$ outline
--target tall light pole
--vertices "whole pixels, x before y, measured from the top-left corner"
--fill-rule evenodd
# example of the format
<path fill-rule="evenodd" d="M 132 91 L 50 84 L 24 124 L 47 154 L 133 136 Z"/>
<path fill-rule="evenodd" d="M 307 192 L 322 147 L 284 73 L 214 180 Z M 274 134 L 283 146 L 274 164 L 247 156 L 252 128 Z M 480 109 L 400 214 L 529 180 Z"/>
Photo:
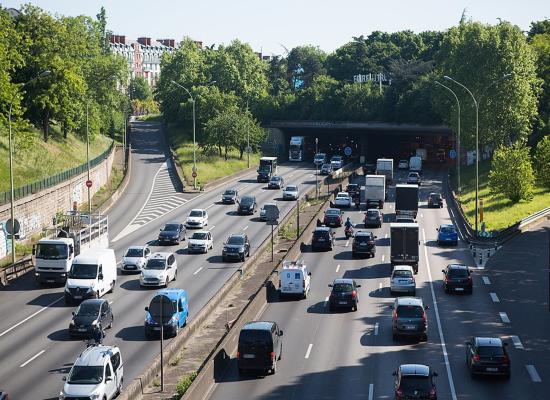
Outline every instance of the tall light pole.
<path fill-rule="evenodd" d="M 319 190 L 318 175 L 319 167 L 318 163 L 315 163 L 316 167 L 316 198 L 318 198 L 319 194 Z M 315 144 L 316 146 L 315 151 L 316 156 L 318 152 L 318 139 L 316 136 L 315 140 Z"/>
<path fill-rule="evenodd" d="M 16 92 L 11 96 L 8 114 L 9 138 L 9 164 L 10 186 L 10 216 L 12 225 L 11 242 L 12 264 L 15 263 L 16 256 L 15 251 L 15 220 L 14 216 L 15 212 L 14 185 L 13 160 L 13 150 L 12 127 L 12 112 L 13 102 L 15 98 Z M 37 79 L 50 75 L 51 71 L 45 70 L 36 77 L 28 81 L 21 86 L 21 90 L 27 85 Z"/>
<path fill-rule="evenodd" d="M 86 147 L 87 169 L 87 181 L 90 181 L 90 168 L 89 145 L 89 98 L 87 98 L 86 103 Z M 91 188 L 87 183 L 87 187 L 88 209 L 88 213 L 89 223 L 91 224 L 92 205 L 91 202 Z"/>
<path fill-rule="evenodd" d="M 444 79 L 451 81 L 458 85 L 467 91 L 473 100 L 476 111 L 476 115 L 475 119 L 476 125 L 476 131 L 475 135 L 476 139 L 476 179 L 475 202 L 475 232 L 476 238 L 478 235 L 478 218 L 479 196 L 479 102 L 472 93 L 466 86 L 452 78 L 448 76 L 444 76 Z M 506 74 L 501 78 L 493 82 L 485 88 L 479 98 L 480 101 L 486 92 L 489 88 L 512 76 L 512 74 Z"/>
<path fill-rule="evenodd" d="M 247 163 L 247 167 L 250 168 L 250 150 L 251 152 L 250 145 L 250 139 L 249 135 L 250 131 L 250 127 L 247 120 L 247 123 Z M 247 98 L 246 107 L 246 113 L 248 119 L 248 100 Z"/>
<path fill-rule="evenodd" d="M 461 122 L 461 118 L 460 103 L 458 98 L 454 91 L 447 86 L 435 80 L 434 83 L 444 88 L 450 92 L 454 97 L 457 103 L 458 111 L 457 115 L 458 119 L 457 126 L 457 163 L 458 189 L 458 193 L 461 193 L 461 180 L 460 167 L 461 155 L 460 148 Z"/>

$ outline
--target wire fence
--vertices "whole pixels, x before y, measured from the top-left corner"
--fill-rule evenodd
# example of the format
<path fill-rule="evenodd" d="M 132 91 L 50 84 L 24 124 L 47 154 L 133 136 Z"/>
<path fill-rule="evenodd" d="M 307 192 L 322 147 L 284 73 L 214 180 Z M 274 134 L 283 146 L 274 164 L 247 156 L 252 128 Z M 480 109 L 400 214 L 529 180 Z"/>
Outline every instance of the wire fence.
<path fill-rule="evenodd" d="M 14 188 L 14 201 L 43 190 L 54 186 L 86 171 L 87 171 L 87 163 L 84 163 L 76 167 L 69 169 L 57 174 L 18 188 Z M 90 169 L 101 163 L 104 159 L 108 157 L 112 150 L 115 142 L 112 142 L 108 149 L 101 154 L 90 161 Z M 0 205 L 7 204 L 10 200 L 10 191 L 0 192 Z"/>

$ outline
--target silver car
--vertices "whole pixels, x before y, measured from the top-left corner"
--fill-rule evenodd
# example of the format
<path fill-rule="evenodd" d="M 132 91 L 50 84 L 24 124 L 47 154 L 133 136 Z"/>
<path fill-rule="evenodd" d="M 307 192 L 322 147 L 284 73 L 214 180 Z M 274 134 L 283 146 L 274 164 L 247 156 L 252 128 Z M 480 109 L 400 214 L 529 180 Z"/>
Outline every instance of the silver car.
<path fill-rule="evenodd" d="M 390 294 L 393 295 L 397 293 L 406 293 L 414 296 L 416 292 L 416 284 L 414 276 L 414 272 L 412 267 L 408 265 L 396 265 L 393 269 L 390 280 Z"/>

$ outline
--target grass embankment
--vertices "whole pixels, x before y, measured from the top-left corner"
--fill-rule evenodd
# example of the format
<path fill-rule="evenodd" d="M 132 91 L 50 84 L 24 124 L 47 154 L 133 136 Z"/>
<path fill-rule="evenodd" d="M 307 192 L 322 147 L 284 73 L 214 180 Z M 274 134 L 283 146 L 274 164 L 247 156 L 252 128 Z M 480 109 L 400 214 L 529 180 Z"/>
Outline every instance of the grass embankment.
<path fill-rule="evenodd" d="M 80 165 L 86 162 L 86 143 L 72 135 L 66 139 L 52 131 L 52 135 L 47 142 L 42 141 L 42 133 L 38 131 L 24 134 L 30 139 L 29 145 L 24 148 L 15 145 L 13 162 L 14 170 L 14 186 L 18 187 L 32 183 Z M 10 185 L 9 174 L 9 161 L 8 136 L 3 134 L 0 137 L 0 192 L 9 190 Z M 107 149 L 112 141 L 111 139 L 101 135 L 96 135 L 95 139 L 90 143 L 90 158 L 93 159 Z"/>
<path fill-rule="evenodd" d="M 550 190 L 542 186 L 538 185 L 535 187 L 533 200 L 527 201 L 523 200 L 517 203 L 515 203 L 501 195 L 491 195 L 488 183 L 489 181 L 490 161 L 484 161 L 479 164 L 479 198 L 483 200 L 484 220 L 487 231 L 498 231 L 507 228 L 522 219 L 550 205 Z M 465 167 L 461 167 L 461 178 L 462 192 L 459 198 L 462 208 L 471 225 L 474 226 L 475 222 L 475 165 Z M 452 181 L 453 188 L 456 188 L 456 176 L 453 174 Z"/>
<path fill-rule="evenodd" d="M 238 151 L 234 150 L 229 153 L 227 161 L 216 154 L 210 155 L 205 155 L 200 147 L 197 146 L 196 154 L 197 174 L 197 184 L 201 186 L 214 180 L 230 175 L 247 168 L 248 166 L 246 152 L 241 161 Z M 167 138 L 174 151 L 183 171 L 184 177 L 188 185 L 192 184 L 193 180 L 192 176 L 193 158 L 193 144 L 192 137 L 187 131 L 169 126 L 167 129 Z M 250 154 L 250 166 L 258 166 L 260 155 L 256 153 Z"/>

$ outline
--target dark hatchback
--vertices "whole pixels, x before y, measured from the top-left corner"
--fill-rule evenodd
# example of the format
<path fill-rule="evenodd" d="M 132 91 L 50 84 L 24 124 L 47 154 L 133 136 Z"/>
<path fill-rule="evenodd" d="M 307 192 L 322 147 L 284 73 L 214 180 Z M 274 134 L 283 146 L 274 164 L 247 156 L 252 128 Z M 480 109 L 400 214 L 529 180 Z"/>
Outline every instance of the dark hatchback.
<path fill-rule="evenodd" d="M 239 202 L 239 198 L 238 191 L 234 189 L 226 189 L 222 195 L 222 203 L 225 204 L 235 204 Z"/>
<path fill-rule="evenodd" d="M 185 240 L 186 233 L 186 229 L 184 225 L 180 223 L 176 222 L 171 222 L 164 225 L 160 230 L 158 237 L 158 243 L 161 244 L 165 243 L 172 244 L 172 243 L 179 244 L 181 240 Z"/>
<path fill-rule="evenodd" d="M 335 243 L 334 234 L 331 228 L 327 227 L 317 227 L 313 232 L 311 246 L 313 250 L 323 249 L 328 250 L 332 250 Z"/>
<path fill-rule="evenodd" d="M 341 227 L 342 225 L 343 213 L 340 209 L 334 208 L 328 208 L 325 212 L 323 224 L 327 226 L 334 227 Z"/>
<path fill-rule="evenodd" d="M 429 306 L 424 306 L 421 298 L 417 297 L 399 297 L 395 299 L 394 304 L 390 307 L 393 309 L 392 320 L 392 329 L 393 339 L 395 340 L 402 336 L 409 337 L 416 337 L 422 340 L 427 340 L 427 316 L 425 310 L 427 310 Z"/>
<path fill-rule="evenodd" d="M 439 193 L 430 193 L 428 197 L 428 208 L 442 208 L 443 206 L 443 199 L 441 194 Z"/>
<path fill-rule="evenodd" d="M 256 198 L 253 196 L 245 196 L 241 198 L 238 208 L 238 214 L 252 214 L 256 212 L 257 207 Z"/>
<path fill-rule="evenodd" d="M 358 305 L 358 288 L 362 286 L 356 283 L 353 279 L 335 279 L 333 283 L 328 285 L 328 286 L 332 288 L 329 298 L 329 310 L 333 311 L 338 308 L 348 308 L 357 311 Z"/>
<path fill-rule="evenodd" d="M 228 238 L 223 247 L 222 252 L 222 257 L 224 262 L 230 260 L 235 260 L 244 261 L 246 257 L 250 255 L 250 243 L 247 234 L 231 234 Z"/>
<path fill-rule="evenodd" d="M 356 196 L 359 192 L 360 188 L 358 184 L 348 184 L 346 188 L 346 191 L 352 198 Z"/>
<path fill-rule="evenodd" d="M 376 253 L 376 247 L 375 240 L 377 237 L 372 232 L 362 231 L 356 231 L 354 239 L 352 245 L 352 257 L 360 255 L 367 255 L 371 257 L 374 257 Z"/>
<path fill-rule="evenodd" d="M 445 292 L 465 292 L 472 295 L 473 289 L 473 281 L 470 270 L 467 265 L 451 264 L 444 269 L 442 271 L 444 275 L 444 281 L 443 283 Z"/>
<path fill-rule="evenodd" d="M 383 215 L 381 211 L 377 209 L 368 209 L 366 213 L 365 212 L 364 223 L 365 227 L 374 227 L 381 228 L 383 221 Z"/>
<path fill-rule="evenodd" d="M 277 367 L 277 361 L 281 359 L 282 353 L 282 340 L 283 332 L 275 322 L 263 321 L 247 322 L 242 328 L 239 335 L 237 354 L 237 363 L 239 374 L 243 374 L 246 371 L 257 371 L 266 373 L 270 371 L 275 375 Z"/>
<path fill-rule="evenodd" d="M 466 346 L 466 362 L 470 370 L 472 377 L 478 375 L 500 375 L 509 380 L 511 373 L 511 362 L 506 348 L 507 344 L 503 342 L 500 338 L 480 337 L 472 337 L 469 341 L 465 342 Z"/>
<path fill-rule="evenodd" d="M 72 337 L 91 337 L 94 329 L 100 323 L 102 328 L 111 328 L 114 319 L 110 305 L 108 301 L 104 299 L 87 299 L 82 302 L 73 313 L 73 317 L 69 325 L 69 335 Z"/>
<path fill-rule="evenodd" d="M 393 373 L 394 379 L 395 400 L 416 399 L 422 399 L 437 400 L 437 390 L 433 378 L 439 375 L 428 366 L 420 364 L 403 364 Z"/>

